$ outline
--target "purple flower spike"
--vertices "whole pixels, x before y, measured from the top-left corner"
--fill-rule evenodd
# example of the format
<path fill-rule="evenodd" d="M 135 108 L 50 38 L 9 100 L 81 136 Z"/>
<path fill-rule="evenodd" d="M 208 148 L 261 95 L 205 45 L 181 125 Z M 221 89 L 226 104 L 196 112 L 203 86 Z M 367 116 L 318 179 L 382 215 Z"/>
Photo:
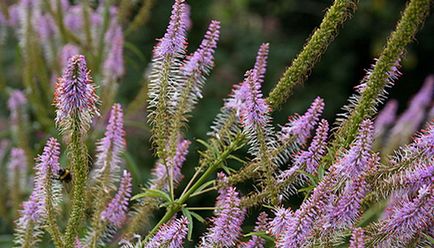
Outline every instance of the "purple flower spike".
<path fill-rule="evenodd" d="M 164 36 L 156 47 L 154 51 L 155 55 L 165 57 L 163 56 L 169 55 L 173 56 L 181 53 L 185 50 L 186 44 L 186 35 L 187 25 L 186 20 L 188 19 L 187 12 L 185 7 L 184 0 L 176 0 L 173 6 L 171 15 L 169 25 L 166 32 Z"/>
<path fill-rule="evenodd" d="M 168 164 L 169 168 L 173 168 L 173 178 L 175 186 L 179 184 L 183 178 L 181 170 L 184 162 L 188 153 L 188 149 L 191 143 L 190 141 L 183 139 L 179 139 L 175 155 L 174 157 L 168 160 Z M 163 189 L 168 190 L 167 179 L 167 173 L 165 165 L 159 161 L 158 161 L 152 173 L 152 180 L 151 187 L 152 189 L 163 187 Z"/>
<path fill-rule="evenodd" d="M 428 126 L 424 132 L 415 140 L 415 148 L 419 150 L 423 151 L 424 154 L 429 157 L 434 157 L 434 119 Z"/>
<path fill-rule="evenodd" d="M 354 222 L 359 216 L 359 211 L 362 201 L 366 194 L 367 186 L 364 175 L 359 176 L 359 177 L 352 181 L 347 182 L 347 184 L 335 206 L 329 209 L 329 212 L 327 217 L 328 223 L 324 226 L 325 228 L 338 229 L 345 228 L 351 226 Z"/>
<path fill-rule="evenodd" d="M 85 58 L 83 55 L 76 55 L 69 59 L 68 64 L 61 78 L 59 78 L 56 87 L 54 102 L 57 109 L 56 112 L 56 123 L 62 132 L 65 132 L 68 138 L 72 133 L 75 125 L 79 125 L 82 136 L 87 132 L 94 116 L 100 114 L 97 107 L 98 99 L 95 89 L 89 74 Z"/>
<path fill-rule="evenodd" d="M 311 174 L 315 174 L 319 166 L 320 161 L 324 155 L 326 150 L 326 144 L 328 133 L 329 126 L 327 120 L 321 120 L 321 121 L 316 131 L 316 134 L 312 142 L 307 151 L 302 152 L 295 158 L 294 165 L 296 166 L 300 166 L 304 164 L 306 165 L 306 171 Z"/>
<path fill-rule="evenodd" d="M 19 90 L 13 90 L 10 94 L 10 96 L 8 100 L 8 107 L 10 111 L 11 115 L 10 118 L 13 125 L 16 124 L 20 121 L 19 118 L 20 110 L 22 111 L 23 106 L 27 104 L 27 100 L 23 92 Z"/>
<path fill-rule="evenodd" d="M 191 75 L 195 72 L 197 78 L 204 73 L 206 73 L 213 67 L 214 63 L 214 59 L 213 55 L 216 48 L 220 33 L 220 22 L 213 20 L 210 24 L 203 40 L 201 44 L 199 49 L 195 52 L 193 54 L 186 62 L 184 66 L 184 75 Z"/>
<path fill-rule="evenodd" d="M 25 188 L 26 182 L 27 166 L 27 162 L 24 149 L 19 148 L 12 148 L 10 157 L 10 161 L 8 167 L 8 175 L 9 179 L 8 182 L 12 184 L 15 180 L 15 178 L 18 178 L 18 186 L 21 188 L 16 190 L 22 190 Z M 10 185 L 11 188 L 17 186 L 15 185 Z"/>
<path fill-rule="evenodd" d="M 423 86 L 416 95 L 412 98 L 408 108 L 399 118 L 396 122 L 396 125 L 392 128 L 390 136 L 393 137 L 397 137 L 400 139 L 399 144 L 406 143 L 413 133 L 418 130 L 421 124 L 425 117 L 425 112 L 429 106 L 432 100 L 434 92 L 434 76 L 432 75 L 427 78 Z"/>
<path fill-rule="evenodd" d="M 349 248 L 365 248 L 365 244 L 364 239 L 365 239 L 364 230 L 361 228 L 354 228 L 354 230 L 353 230 L 350 242 L 350 244 Z"/>
<path fill-rule="evenodd" d="M 374 123 L 375 129 L 375 137 L 377 137 L 384 133 L 386 129 L 390 127 L 394 122 L 396 118 L 396 113 L 398 108 L 398 104 L 397 100 L 389 100 L 382 110 L 381 111 L 377 116 Z"/>
<path fill-rule="evenodd" d="M 20 217 L 17 222 L 17 228 L 24 230 L 28 227 L 29 223 L 29 222 L 38 223 L 41 219 L 43 213 L 40 204 L 39 199 L 37 195 L 32 193 L 27 201 L 23 202 L 22 206 L 23 208 L 20 212 Z"/>
<path fill-rule="evenodd" d="M 122 106 L 117 103 L 113 105 L 110 113 L 110 117 L 106 129 L 104 137 L 99 141 L 96 149 L 97 153 L 97 158 L 95 163 L 97 176 L 95 177 L 99 178 L 105 174 L 105 172 L 108 172 L 111 178 L 110 183 L 108 184 L 112 185 L 118 181 L 118 175 L 120 171 L 120 165 L 122 161 L 120 157 L 126 146 L 124 124 Z"/>
<path fill-rule="evenodd" d="M 33 194 L 37 196 L 41 203 L 43 208 L 45 209 L 45 203 L 47 197 L 56 198 L 52 195 L 48 196 L 45 187 L 47 180 L 52 180 L 52 177 L 57 174 L 61 167 L 59 163 L 60 149 L 60 145 L 55 138 L 50 138 L 47 142 L 43 150 L 43 152 L 37 159 L 37 164 L 35 168 L 35 174 Z"/>
<path fill-rule="evenodd" d="M 256 61 L 254 67 L 254 72 L 257 80 L 255 85 L 257 88 L 257 90 L 260 90 L 261 86 L 264 81 L 265 74 L 266 72 L 267 62 L 269 51 L 269 43 L 262 43 L 260 47 L 257 54 Z"/>
<path fill-rule="evenodd" d="M 324 100 L 318 96 L 313 102 L 305 114 L 299 117 L 295 117 L 295 119 L 292 117 L 289 118 L 289 123 L 282 127 L 281 131 L 278 138 L 282 141 L 286 140 L 290 137 L 295 135 L 297 143 L 301 145 L 305 145 L 311 136 L 311 132 L 318 122 L 324 108 Z"/>
<path fill-rule="evenodd" d="M 49 42 L 49 38 L 50 39 L 55 35 L 56 31 L 56 25 L 51 15 L 40 15 L 38 19 L 38 33 L 42 43 Z"/>
<path fill-rule="evenodd" d="M 215 216 L 212 220 L 212 227 L 208 229 L 208 231 L 205 237 L 203 237 L 204 247 L 231 247 L 235 245 L 238 239 L 241 234 L 241 225 L 244 220 L 245 216 L 245 209 L 240 209 L 240 201 L 239 194 L 234 187 L 228 187 L 227 189 L 219 191 L 219 196 L 217 200 L 216 206 L 218 209 L 214 212 Z"/>
<path fill-rule="evenodd" d="M 255 232 L 264 232 L 267 230 L 267 226 L 268 222 L 269 221 L 268 216 L 265 212 L 261 212 L 258 217 L 257 220 L 256 225 L 254 229 Z M 265 242 L 265 240 L 259 236 L 253 235 L 252 238 L 248 242 L 241 245 L 242 248 L 264 248 Z"/>
<path fill-rule="evenodd" d="M 101 212 L 101 218 L 108 221 L 108 222 L 117 227 L 120 228 L 124 222 L 127 216 L 129 198 L 131 197 L 132 185 L 132 180 L 131 175 L 128 171 L 124 171 L 123 176 L 121 180 L 117 194 L 114 197 L 103 212 Z"/>
<path fill-rule="evenodd" d="M 79 47 L 76 46 L 72 44 L 67 44 L 65 45 L 64 45 L 60 53 L 60 59 L 61 67 L 65 70 L 67 65 L 70 58 L 76 55 L 79 55 Z"/>
<path fill-rule="evenodd" d="M 382 242 L 385 244 L 381 247 L 395 247 L 396 243 L 406 244 L 413 239 L 416 234 L 432 226 L 433 221 L 434 191 L 434 186 L 432 183 L 423 187 L 419 191 L 418 196 L 413 199 L 407 199 L 402 202 L 393 208 L 392 213 L 386 219 L 381 222 L 380 232 L 386 235 L 386 239 Z"/>
<path fill-rule="evenodd" d="M 105 38 L 107 43 L 111 45 L 106 59 L 103 66 L 104 68 L 104 72 L 106 75 L 106 80 L 110 80 L 112 81 L 117 79 L 124 75 L 125 70 L 124 67 L 123 53 L 124 39 L 121 27 L 117 24 L 112 24 L 109 30 L 106 34 Z"/>
<path fill-rule="evenodd" d="M 338 171 L 344 174 L 348 178 L 353 178 L 358 176 L 368 168 L 369 161 L 371 157 L 371 151 L 373 139 L 373 123 L 368 119 L 361 122 L 359 130 L 356 139 L 351 146 L 349 150 L 340 161 L 336 164 Z"/>
<path fill-rule="evenodd" d="M 284 233 L 285 233 L 288 227 L 288 222 L 289 224 L 292 217 L 293 219 L 293 212 L 289 209 L 281 208 L 279 208 L 275 210 L 275 215 L 274 219 L 270 222 L 270 233 L 276 237 L 277 238 L 278 238 Z"/>
<path fill-rule="evenodd" d="M 147 248 L 157 248 L 162 247 L 179 248 L 183 247 L 183 243 L 188 231 L 188 221 L 186 217 L 182 216 L 181 218 L 172 220 L 166 224 L 162 225 L 159 230 L 154 236 L 144 247 Z"/>

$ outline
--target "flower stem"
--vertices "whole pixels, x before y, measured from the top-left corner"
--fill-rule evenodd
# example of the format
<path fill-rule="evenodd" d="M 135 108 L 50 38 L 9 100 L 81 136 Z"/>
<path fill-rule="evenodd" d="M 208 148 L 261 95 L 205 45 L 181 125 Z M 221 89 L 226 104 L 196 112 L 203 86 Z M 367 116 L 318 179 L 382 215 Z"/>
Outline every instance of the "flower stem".
<path fill-rule="evenodd" d="M 351 17 L 351 13 L 355 11 L 357 5 L 355 0 L 335 0 L 334 4 L 329 8 L 323 20 L 318 29 L 314 33 L 288 69 L 285 72 L 278 83 L 274 88 L 267 99 L 272 109 L 276 109 L 283 104 L 293 91 L 294 87 L 303 83 L 307 79 L 308 75 L 314 66 L 320 59 L 321 55 L 324 54 L 328 46 L 334 39 L 337 35 L 339 29 L 345 21 Z"/>

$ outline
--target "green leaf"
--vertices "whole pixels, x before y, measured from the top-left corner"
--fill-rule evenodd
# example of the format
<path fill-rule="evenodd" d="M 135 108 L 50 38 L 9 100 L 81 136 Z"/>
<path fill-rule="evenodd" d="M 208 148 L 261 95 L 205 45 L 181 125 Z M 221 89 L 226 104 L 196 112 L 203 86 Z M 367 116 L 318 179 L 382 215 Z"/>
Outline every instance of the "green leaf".
<path fill-rule="evenodd" d="M 214 184 L 215 182 L 215 180 L 211 180 L 203 184 L 199 187 L 198 188 L 194 193 L 193 191 L 193 194 L 199 192 L 200 192 L 209 186 Z"/>
<path fill-rule="evenodd" d="M 194 212 L 190 211 L 190 213 L 193 217 L 199 221 L 199 222 L 204 223 L 206 222 L 204 218 L 198 214 Z"/>
<path fill-rule="evenodd" d="M 266 240 L 272 241 L 273 242 L 275 241 L 274 238 L 273 238 L 265 233 L 266 232 L 251 232 L 246 234 L 245 233 L 244 237 L 257 236 L 262 238 Z"/>
<path fill-rule="evenodd" d="M 165 200 L 165 201 L 169 203 L 173 201 L 172 200 L 169 195 L 165 192 L 160 190 L 154 189 L 148 189 L 144 192 L 139 194 L 137 194 L 131 198 L 134 200 L 147 197 L 156 198 L 161 198 Z"/>
<path fill-rule="evenodd" d="M 188 220 L 188 240 L 191 241 L 192 234 L 193 230 L 193 221 L 191 213 L 189 210 L 183 207 L 182 209 L 182 213 L 185 215 Z"/>

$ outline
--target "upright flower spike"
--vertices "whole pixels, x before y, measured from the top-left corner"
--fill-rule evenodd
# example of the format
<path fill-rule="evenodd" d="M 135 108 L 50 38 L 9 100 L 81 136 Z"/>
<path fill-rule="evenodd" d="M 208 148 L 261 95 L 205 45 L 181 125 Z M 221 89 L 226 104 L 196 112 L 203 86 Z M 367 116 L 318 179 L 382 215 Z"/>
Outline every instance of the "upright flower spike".
<path fill-rule="evenodd" d="M 418 150 L 420 151 L 428 157 L 434 157 L 434 146 L 432 145 L 434 142 L 434 120 L 427 125 L 426 131 L 425 129 L 422 134 L 417 138 L 416 139 L 414 143 L 414 150 Z"/>
<path fill-rule="evenodd" d="M 289 209 L 287 209 L 280 207 L 275 210 L 274 213 L 275 216 L 270 223 L 269 226 L 270 233 L 278 239 L 281 235 L 285 233 L 288 227 L 289 226 L 287 226 L 293 216 L 293 212 Z"/>
<path fill-rule="evenodd" d="M 162 56 L 163 57 L 167 55 L 175 56 L 182 53 L 185 48 L 186 44 L 186 35 L 187 25 L 186 21 L 188 18 L 188 14 L 185 7 L 184 0 L 176 0 L 173 6 L 169 24 L 165 34 L 153 52 L 158 56 Z"/>
<path fill-rule="evenodd" d="M 337 162 L 336 166 L 338 171 L 344 174 L 344 177 L 351 178 L 357 177 L 361 173 L 367 169 L 367 166 L 371 157 L 371 153 L 373 138 L 373 124 L 371 120 L 367 119 L 362 122 L 359 129 L 358 135 L 353 143 L 350 147 L 349 151 Z"/>
<path fill-rule="evenodd" d="M 158 231 L 154 236 L 144 247 L 147 248 L 158 248 L 162 247 L 179 248 L 183 247 L 183 243 L 187 235 L 188 231 L 188 225 L 189 223 L 186 217 L 182 216 L 181 218 L 171 220 L 171 221 L 166 224 L 162 225 Z"/>
<path fill-rule="evenodd" d="M 266 240 L 256 235 L 253 235 L 251 239 L 247 242 L 242 244 L 240 247 L 243 248 L 264 248 Z M 254 229 L 254 232 L 266 232 L 269 219 L 268 221 L 268 216 L 265 212 L 261 212 L 258 217 L 257 220 L 256 225 Z"/>
<path fill-rule="evenodd" d="M 196 103 L 199 98 L 202 98 L 202 94 L 201 91 L 204 84 L 205 76 L 207 76 L 214 65 L 214 54 L 220 34 L 220 22 L 213 20 L 210 24 L 204 38 L 201 43 L 199 49 L 194 52 L 184 63 L 182 68 L 182 72 L 186 78 L 186 85 L 184 86 L 187 93 L 185 96 L 180 96 L 185 98 L 188 97 L 188 102 L 189 102 L 183 111 L 187 112 L 191 111 L 192 105 Z M 176 101 L 178 99 L 172 99 Z"/>
<path fill-rule="evenodd" d="M 307 151 L 304 151 L 297 155 L 294 162 L 294 166 L 300 166 L 304 165 L 306 169 L 305 169 L 308 173 L 312 174 L 316 173 L 319 166 L 320 161 L 325 154 L 326 150 L 327 141 L 328 133 L 329 126 L 327 121 L 323 119 L 320 123 L 317 129 L 316 128 L 316 133 Z"/>
<path fill-rule="evenodd" d="M 121 156 L 126 147 L 123 113 L 121 105 L 117 103 L 112 106 L 109 119 L 104 136 L 100 141 L 99 139 L 96 150 L 97 154 L 96 156 L 95 169 L 96 174 L 95 176 L 96 180 L 100 183 L 103 188 L 114 188 L 114 185 L 119 181 L 120 167 L 122 161 Z"/>
<path fill-rule="evenodd" d="M 299 117 L 291 118 L 289 119 L 289 123 L 283 126 L 279 134 L 279 139 L 283 142 L 293 136 L 295 137 L 298 144 L 301 145 L 305 145 L 307 141 L 311 136 L 311 132 L 316 125 L 319 121 L 322 113 L 324 109 L 324 100 L 318 96 L 313 102 L 305 114 Z"/>
<path fill-rule="evenodd" d="M 365 248 L 365 244 L 364 240 L 365 240 L 364 230 L 361 228 L 354 228 L 352 234 L 349 248 Z"/>
<path fill-rule="evenodd" d="M 99 115 L 99 112 L 97 106 L 98 102 L 98 98 L 88 70 L 86 61 L 84 55 L 75 55 L 69 59 L 68 64 L 61 78 L 59 78 L 56 87 L 54 102 L 56 109 L 56 123 L 61 131 L 68 140 L 74 131 L 75 132 L 79 130 L 81 137 L 85 135 L 89 129 L 94 116 Z"/>
<path fill-rule="evenodd" d="M 43 233 L 42 226 L 40 222 L 42 213 L 41 209 L 40 204 L 36 195 L 32 194 L 27 201 L 22 203 L 23 208 L 20 212 L 20 218 L 16 221 L 16 225 L 14 235 L 14 244 L 18 247 L 35 247 L 42 237 Z"/>
<path fill-rule="evenodd" d="M 434 94 L 434 76 L 429 76 L 425 81 L 424 85 L 419 91 L 412 99 L 406 111 L 399 117 L 391 131 L 390 137 L 391 137 L 387 145 L 386 152 L 390 153 L 397 147 L 402 144 L 407 143 L 413 134 L 413 133 L 417 131 L 422 124 L 425 117 L 426 112 L 433 98 Z"/>
<path fill-rule="evenodd" d="M 174 98 L 174 95 L 179 96 L 178 90 L 185 77 L 180 73 L 181 67 L 181 60 L 185 53 L 186 43 L 186 29 L 185 16 L 186 14 L 184 0 L 176 0 L 173 6 L 172 13 L 167 31 L 164 36 L 154 48 L 152 68 L 148 93 L 148 121 L 152 129 L 153 141 L 156 146 L 156 153 L 165 165 L 167 157 L 172 155 L 173 149 L 168 152 L 167 148 L 173 148 L 172 144 L 167 147 L 167 140 L 170 139 L 170 131 L 169 129 L 171 120 L 170 113 L 174 113 L 175 109 L 171 102 Z"/>
<path fill-rule="evenodd" d="M 116 227 L 120 228 L 124 222 L 127 216 L 129 198 L 131 197 L 132 185 L 132 178 L 130 172 L 124 171 L 120 184 L 118 191 L 114 197 L 101 214 L 101 219 L 105 220 Z"/>
<path fill-rule="evenodd" d="M 27 163 L 24 150 L 20 148 L 12 148 L 10 156 L 10 160 L 8 166 L 8 179 L 9 187 L 11 190 L 11 198 L 15 207 L 18 207 L 21 199 L 20 199 L 26 187 L 27 171 L 28 166 Z"/>
<path fill-rule="evenodd" d="M 107 56 L 104 62 L 103 69 L 104 67 L 103 73 L 105 76 L 105 83 L 109 83 L 118 79 L 123 76 L 125 71 L 124 64 L 123 55 L 124 39 L 122 29 L 118 24 L 114 22 L 110 27 L 108 32 L 107 32 L 105 37 L 107 44 L 112 44 L 109 48 Z"/>
<path fill-rule="evenodd" d="M 225 189 L 220 191 L 217 200 L 216 207 L 219 209 L 215 211 L 215 215 L 212 220 L 212 227 L 208 229 L 207 233 L 202 239 L 202 247 L 231 247 L 235 245 L 238 239 L 241 234 L 241 225 L 244 220 L 245 216 L 245 210 L 240 207 L 240 201 L 239 194 L 234 187 L 229 187 Z M 228 230 L 232 230 L 229 233 Z"/>
<path fill-rule="evenodd" d="M 176 186 L 180 183 L 183 178 L 183 175 L 181 171 L 183 165 L 186 159 L 188 153 L 188 149 L 191 143 L 190 141 L 183 139 L 179 139 L 177 143 L 175 156 L 168 159 L 168 164 L 173 170 L 173 176 L 174 186 Z M 152 178 L 150 188 L 153 189 L 160 189 L 169 190 L 169 186 L 167 183 L 167 171 L 164 165 L 161 161 L 157 161 L 152 173 Z"/>
<path fill-rule="evenodd" d="M 10 94 L 10 96 L 8 100 L 8 107 L 11 114 L 10 118 L 11 118 L 12 125 L 17 125 L 20 120 L 19 118 L 20 112 L 24 111 L 23 108 L 27 103 L 27 100 L 23 92 L 19 90 L 13 90 Z"/>
<path fill-rule="evenodd" d="M 393 99 L 388 101 L 384 107 L 379 113 L 375 119 L 374 125 L 375 129 L 375 136 L 376 138 L 380 136 L 390 127 L 391 127 L 394 122 L 396 118 L 396 114 L 398 107 L 398 101 Z"/>
<path fill-rule="evenodd" d="M 408 199 L 396 206 L 388 217 L 380 222 L 379 235 L 384 235 L 385 239 L 381 243 L 382 247 L 393 247 L 397 245 L 401 245 L 405 246 L 419 233 L 433 226 L 433 210 L 432 206 L 434 205 L 434 187 L 432 183 L 421 188 L 420 189 L 417 196 L 413 199 Z"/>

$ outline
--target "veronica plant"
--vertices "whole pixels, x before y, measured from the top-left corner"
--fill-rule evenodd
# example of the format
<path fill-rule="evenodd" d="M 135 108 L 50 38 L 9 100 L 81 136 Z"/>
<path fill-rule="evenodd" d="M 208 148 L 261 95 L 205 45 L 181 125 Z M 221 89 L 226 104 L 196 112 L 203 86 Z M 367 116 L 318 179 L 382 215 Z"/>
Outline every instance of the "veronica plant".
<path fill-rule="evenodd" d="M 429 13 L 431 0 L 410 0 L 381 53 L 358 86 L 334 125 L 321 117 L 326 104 L 321 97 L 314 98 L 304 114 L 291 114 L 286 123 L 275 124 L 272 113 L 285 102 L 295 86 L 303 83 L 342 25 L 356 8 L 358 1 L 336 0 L 328 10 L 322 22 L 267 98 L 263 91 L 271 43 L 259 44 L 256 60 L 230 92 L 210 128 L 207 140 L 189 140 L 187 130 L 190 115 L 204 94 L 202 90 L 214 66 L 221 26 L 219 21 L 211 21 L 198 48 L 187 56 L 187 32 L 191 28 L 190 7 L 184 0 L 175 0 L 166 32 L 153 49 L 147 88 L 147 119 L 155 161 L 149 182 L 136 182 L 134 167 L 125 168 L 126 159 L 131 162 L 127 147 L 125 126 L 130 120 L 124 116 L 123 106 L 115 101 L 118 84 L 126 69 L 123 53 L 125 33 L 129 33 L 145 20 L 153 1 L 144 1 L 132 22 L 127 17 L 133 6 L 132 1 L 84 1 L 74 4 L 69 1 L 34 1 L 22 0 L 11 6 L 0 4 L 5 11 L 0 11 L 0 44 L 6 27 L 13 27 L 19 38 L 21 51 L 24 55 L 23 78 L 25 91 L 12 90 L 8 103 L 10 113 L 11 141 L 0 142 L 0 164 L 7 163 L 6 176 L 2 176 L 0 198 L 11 210 L 0 208 L 1 220 L 15 220 L 13 242 L 16 247 L 34 247 L 51 242 L 57 247 L 65 248 L 122 246 L 127 247 L 163 247 L 178 248 L 193 245 L 205 248 L 246 247 L 415 247 L 432 246 L 434 190 L 432 184 L 434 169 L 433 77 L 429 76 L 421 90 L 412 99 L 407 110 L 397 118 L 397 101 L 390 100 L 377 115 L 377 108 L 386 98 L 386 89 L 400 78 L 399 64 L 405 54 L 405 48 L 412 40 Z M 29 109 L 32 110 L 46 143 L 35 163 L 32 159 L 34 150 L 40 150 L 28 137 Z M 48 108 L 43 96 L 53 93 L 54 109 Z M 213 197 L 216 193 L 215 201 L 196 201 L 198 196 Z M 187 156 L 195 152 L 200 155 L 197 164 Z M 185 174 L 185 167 L 194 168 L 194 175 Z M 139 184 L 145 185 L 137 192 L 133 186 Z M 247 224 L 250 219 L 256 219 L 254 227 Z M 51 85 L 50 78 L 57 78 L 56 83 Z M 50 127 L 54 120 L 57 132 Z M 195 151 L 197 144 L 204 146 Z"/>

